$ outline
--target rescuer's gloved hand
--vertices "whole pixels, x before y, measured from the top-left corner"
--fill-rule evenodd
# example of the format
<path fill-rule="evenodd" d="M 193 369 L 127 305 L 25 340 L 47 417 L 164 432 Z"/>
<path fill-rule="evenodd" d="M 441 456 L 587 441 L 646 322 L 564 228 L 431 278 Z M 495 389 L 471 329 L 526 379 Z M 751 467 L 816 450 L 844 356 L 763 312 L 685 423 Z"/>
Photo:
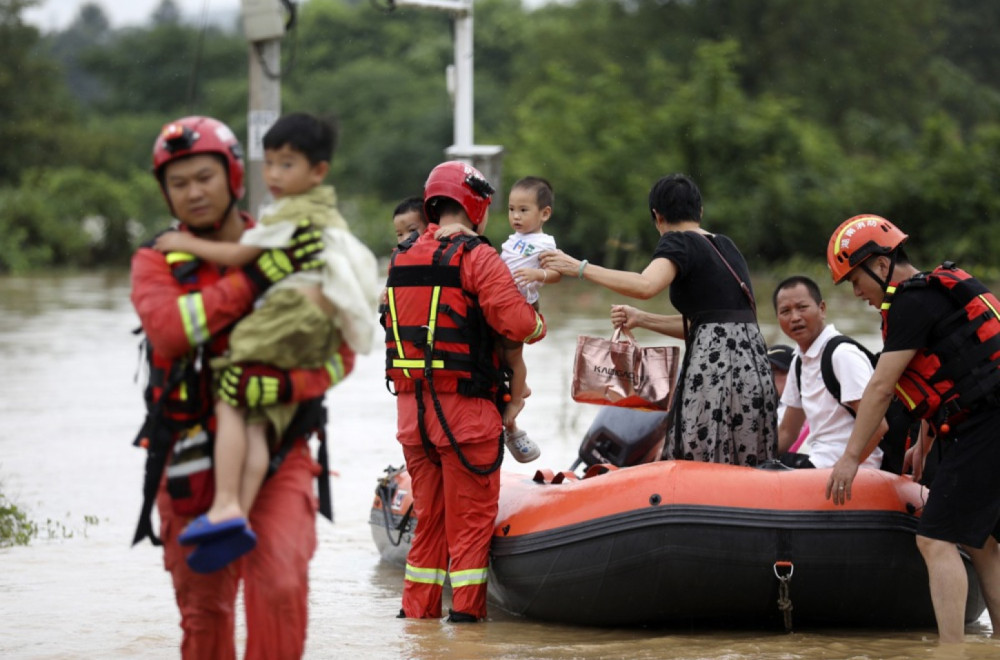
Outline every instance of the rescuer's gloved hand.
<path fill-rule="evenodd" d="M 287 372 L 265 364 L 237 364 L 226 367 L 220 375 L 218 393 L 219 398 L 235 408 L 260 408 L 290 402 L 292 398 L 292 386 Z"/>
<path fill-rule="evenodd" d="M 257 289 L 261 293 L 280 280 L 295 272 L 319 268 L 324 264 L 320 256 L 324 248 L 322 240 L 322 232 L 306 220 L 301 220 L 287 247 L 266 250 L 253 262 L 242 268 Z"/>

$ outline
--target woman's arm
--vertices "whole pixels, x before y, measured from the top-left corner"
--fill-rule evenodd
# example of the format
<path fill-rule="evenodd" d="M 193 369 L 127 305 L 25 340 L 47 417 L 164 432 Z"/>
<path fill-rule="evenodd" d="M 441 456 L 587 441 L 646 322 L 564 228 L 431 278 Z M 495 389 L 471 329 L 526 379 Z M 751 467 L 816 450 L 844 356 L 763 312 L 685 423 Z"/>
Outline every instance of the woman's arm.
<path fill-rule="evenodd" d="M 559 250 L 543 252 L 540 258 L 542 268 L 559 272 L 563 276 L 585 279 L 628 297 L 646 300 L 651 298 L 668 287 L 677 275 L 677 269 L 673 262 L 665 258 L 656 258 L 640 273 L 610 269 L 591 264 L 585 260 L 579 260 Z"/>
<path fill-rule="evenodd" d="M 628 305 L 613 305 L 611 309 L 611 320 L 614 327 L 622 327 L 628 330 L 638 327 L 679 339 L 684 339 L 683 317 L 679 315 L 662 315 L 644 311 Z"/>

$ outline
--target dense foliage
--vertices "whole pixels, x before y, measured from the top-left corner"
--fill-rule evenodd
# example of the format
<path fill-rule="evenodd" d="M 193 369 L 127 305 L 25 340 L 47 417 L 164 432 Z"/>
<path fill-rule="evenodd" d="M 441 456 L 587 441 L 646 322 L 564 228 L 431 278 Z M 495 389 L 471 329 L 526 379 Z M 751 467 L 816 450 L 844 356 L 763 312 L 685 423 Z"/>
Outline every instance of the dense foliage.
<path fill-rule="evenodd" d="M 1000 42 L 993 34 L 1000 8 L 994 0 L 824 0 L 580 0 L 524 9 L 519 0 L 475 1 L 476 143 L 504 145 L 503 178 L 489 236 L 504 237 L 506 187 L 527 173 L 549 177 L 558 195 L 549 230 L 567 251 L 605 265 L 638 267 L 644 263 L 655 240 L 645 199 L 652 181 L 671 170 L 691 173 L 704 189 L 706 227 L 731 235 L 758 267 L 795 258 L 822 262 L 827 237 L 839 221 L 861 211 L 881 212 L 910 232 L 913 257 L 930 260 L 946 256 L 985 267 L 1000 244 L 990 225 L 1000 216 Z M 166 0 L 143 28 L 111 29 L 99 5 L 86 5 L 67 30 L 43 35 L 20 18 L 35 0 L 0 1 L 0 273 L 56 265 L 124 264 L 136 243 L 169 220 L 148 167 L 153 135 L 166 120 L 186 114 L 214 114 L 245 135 L 248 49 L 236 23 L 219 26 L 186 19 Z M 425 175 L 452 142 L 452 110 L 444 70 L 453 58 L 451 20 L 443 13 L 412 8 L 383 11 L 385 1 L 308 0 L 283 43 L 283 107 L 338 116 L 342 135 L 331 176 L 356 232 L 378 252 L 387 253 L 393 241 L 388 213 L 400 198 L 420 192 Z"/>

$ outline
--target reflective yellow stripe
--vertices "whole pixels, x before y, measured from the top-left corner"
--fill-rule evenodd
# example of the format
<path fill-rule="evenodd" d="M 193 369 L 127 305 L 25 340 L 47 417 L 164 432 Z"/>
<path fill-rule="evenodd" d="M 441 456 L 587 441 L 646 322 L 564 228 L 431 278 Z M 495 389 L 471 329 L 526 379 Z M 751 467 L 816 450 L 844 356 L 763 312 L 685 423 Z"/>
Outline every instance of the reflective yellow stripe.
<path fill-rule="evenodd" d="M 441 286 L 434 286 L 432 293 L 429 312 L 428 313 L 427 339 L 427 345 L 432 352 L 434 345 L 434 339 L 436 327 L 437 313 L 441 290 Z"/>
<path fill-rule="evenodd" d="M 527 336 L 523 341 L 523 343 L 527 343 L 535 339 L 540 336 L 543 330 L 543 323 L 540 316 L 536 311 L 535 316 L 536 320 L 536 324 L 535 328 L 532 333 Z"/>
<path fill-rule="evenodd" d="M 413 378 L 409 371 L 413 369 L 422 370 L 427 366 L 424 358 L 406 358 L 403 349 L 403 343 L 400 338 L 395 300 L 394 289 L 390 287 L 387 291 L 388 302 L 394 340 L 399 358 L 392 359 L 392 367 L 402 369 L 404 377 Z M 426 340 L 429 347 L 433 350 L 437 316 L 437 312 L 441 291 L 441 286 L 433 287 L 428 314 L 428 320 Z M 431 369 L 444 369 L 445 365 L 443 360 L 438 359 L 431 362 Z"/>
<path fill-rule="evenodd" d="M 398 319 L 395 302 L 394 287 L 387 287 L 387 296 L 389 308 L 389 312 L 392 325 L 393 334 L 397 352 L 400 358 L 405 358 L 402 341 L 399 336 Z M 411 377 L 408 371 L 404 370 L 404 376 L 408 378 Z"/>
<path fill-rule="evenodd" d="M 454 571 L 449 574 L 452 587 L 457 588 L 465 586 L 484 584 L 487 582 L 487 568 L 479 568 L 477 569 L 470 569 L 459 571 Z"/>
<path fill-rule="evenodd" d="M 345 371 L 342 357 L 339 353 L 326 362 L 324 366 L 331 379 L 331 386 L 338 384 L 344 377 L 344 371 Z"/>
<path fill-rule="evenodd" d="M 393 359 L 392 364 L 393 368 L 410 369 L 423 369 L 425 366 L 425 361 L 420 359 Z M 431 367 L 434 369 L 442 369 L 445 367 L 443 360 L 432 360 Z"/>
<path fill-rule="evenodd" d="M 172 266 L 178 263 L 194 261 L 196 257 L 192 254 L 184 252 L 168 252 L 165 256 L 166 262 Z"/>
<path fill-rule="evenodd" d="M 205 342 L 210 338 L 202 295 L 199 291 L 178 298 L 178 306 L 187 339 L 192 347 L 197 346 Z"/>
<path fill-rule="evenodd" d="M 891 307 L 892 299 L 897 290 L 896 286 L 890 284 L 886 288 L 884 299 L 879 308 L 883 311 L 887 310 Z"/>
<path fill-rule="evenodd" d="M 915 404 L 913 400 L 906 394 L 902 387 L 897 383 L 895 387 L 895 391 L 898 396 L 903 399 L 905 404 L 909 410 L 913 410 L 915 408 Z"/>
<path fill-rule="evenodd" d="M 407 564 L 405 571 L 405 580 L 417 583 L 443 585 L 446 577 L 446 571 L 442 569 L 432 568 L 422 568 Z"/>
<path fill-rule="evenodd" d="M 845 226 L 837 235 L 834 244 L 834 255 L 838 255 L 841 249 L 841 242 L 845 233 L 849 230 L 864 222 L 872 216 L 864 216 L 856 221 Z"/>
<path fill-rule="evenodd" d="M 985 305 L 990 309 L 995 317 L 1000 317 L 997 310 L 990 303 L 986 298 L 984 294 L 980 294 L 978 297 L 983 303 Z"/>

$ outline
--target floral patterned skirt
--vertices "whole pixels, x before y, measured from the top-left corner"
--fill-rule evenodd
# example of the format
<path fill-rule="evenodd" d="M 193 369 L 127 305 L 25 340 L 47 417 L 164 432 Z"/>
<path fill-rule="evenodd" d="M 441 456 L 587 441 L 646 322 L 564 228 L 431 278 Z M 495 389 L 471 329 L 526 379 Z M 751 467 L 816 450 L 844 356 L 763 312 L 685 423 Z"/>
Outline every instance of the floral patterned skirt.
<path fill-rule="evenodd" d="M 754 466 L 777 456 L 776 412 L 778 399 L 763 337 L 756 323 L 710 322 L 696 326 L 688 344 L 679 381 L 680 385 L 673 402 L 663 458 Z"/>

